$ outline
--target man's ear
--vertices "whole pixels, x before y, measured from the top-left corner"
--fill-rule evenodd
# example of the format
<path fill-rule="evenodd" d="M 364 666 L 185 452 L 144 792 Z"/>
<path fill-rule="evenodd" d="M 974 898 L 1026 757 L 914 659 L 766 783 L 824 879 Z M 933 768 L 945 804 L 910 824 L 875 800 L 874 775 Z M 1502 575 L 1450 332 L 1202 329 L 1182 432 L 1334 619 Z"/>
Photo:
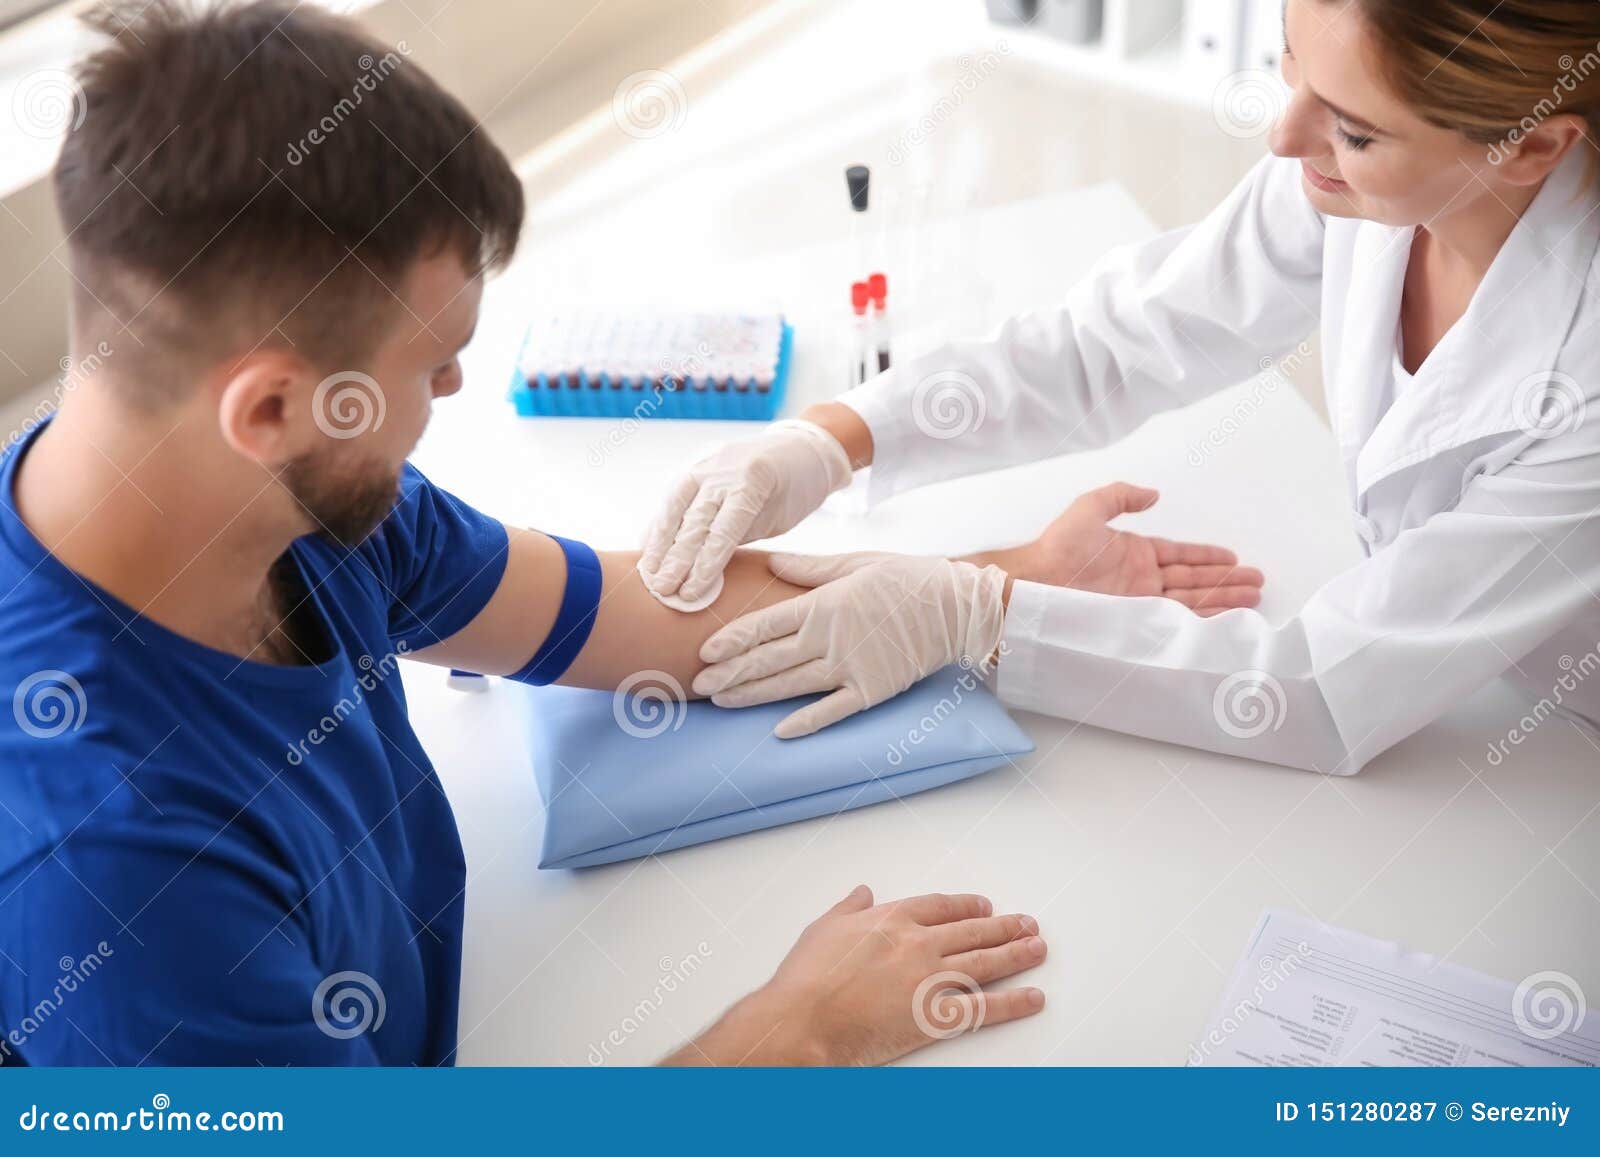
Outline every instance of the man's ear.
<path fill-rule="evenodd" d="M 1497 166 L 1499 175 L 1511 184 L 1525 186 L 1536 184 L 1551 173 L 1573 148 L 1587 147 L 1588 127 L 1584 119 L 1576 114 L 1564 114 L 1548 118 L 1518 139 L 1514 145 L 1504 151 L 1504 157 Z"/>
<path fill-rule="evenodd" d="M 309 451 L 317 431 L 307 419 L 307 403 L 315 378 L 314 371 L 303 359 L 287 351 L 266 349 L 251 353 L 225 370 L 218 385 L 218 423 L 223 440 L 238 454 L 273 470 Z"/>

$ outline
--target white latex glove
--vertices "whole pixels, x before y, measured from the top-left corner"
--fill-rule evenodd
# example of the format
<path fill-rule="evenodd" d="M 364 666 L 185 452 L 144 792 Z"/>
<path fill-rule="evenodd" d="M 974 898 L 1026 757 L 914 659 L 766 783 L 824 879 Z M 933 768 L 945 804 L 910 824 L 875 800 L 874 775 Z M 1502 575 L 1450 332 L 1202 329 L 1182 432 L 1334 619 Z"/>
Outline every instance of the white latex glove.
<path fill-rule="evenodd" d="M 829 494 L 848 485 L 852 474 L 849 458 L 837 439 L 814 423 L 787 419 L 774 424 L 757 437 L 729 444 L 699 463 L 677 484 L 648 533 L 638 568 L 648 588 L 659 596 L 676 596 L 687 604 L 697 602 L 719 586 L 723 570 L 738 546 L 786 532 L 819 507 Z"/>
<path fill-rule="evenodd" d="M 955 661 L 984 668 L 1000 643 L 1003 628 L 1005 572 L 995 566 L 983 567 L 942 559 L 872 552 L 837 556 L 772 555 L 769 562 L 775 576 L 815 590 L 740 617 L 707 639 L 699 655 L 708 664 L 694 680 L 693 689 L 723 707 L 748 706 L 831 689 L 833 694 L 792 712 L 773 729 L 778 738 L 802 737 L 900 693 L 925 676 Z"/>

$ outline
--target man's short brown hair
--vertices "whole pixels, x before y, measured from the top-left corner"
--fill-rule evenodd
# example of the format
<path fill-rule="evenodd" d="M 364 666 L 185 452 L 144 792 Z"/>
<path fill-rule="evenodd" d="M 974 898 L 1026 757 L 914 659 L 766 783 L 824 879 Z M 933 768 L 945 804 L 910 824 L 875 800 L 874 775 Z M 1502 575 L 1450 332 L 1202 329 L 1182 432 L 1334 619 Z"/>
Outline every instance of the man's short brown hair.
<path fill-rule="evenodd" d="M 183 372 L 267 346 L 292 347 L 318 369 L 360 366 L 396 309 L 403 275 L 418 258 L 453 249 L 472 273 L 500 266 L 514 251 L 523 215 L 522 189 L 506 159 L 464 107 L 407 58 L 406 46 L 385 47 L 342 16 L 276 1 L 191 6 L 174 0 L 104 4 L 84 18 L 112 41 L 79 65 L 83 117 L 64 142 L 53 180 L 75 279 L 76 340 L 106 340 L 114 348 L 118 382 L 129 381 L 148 403 L 183 387 Z"/>

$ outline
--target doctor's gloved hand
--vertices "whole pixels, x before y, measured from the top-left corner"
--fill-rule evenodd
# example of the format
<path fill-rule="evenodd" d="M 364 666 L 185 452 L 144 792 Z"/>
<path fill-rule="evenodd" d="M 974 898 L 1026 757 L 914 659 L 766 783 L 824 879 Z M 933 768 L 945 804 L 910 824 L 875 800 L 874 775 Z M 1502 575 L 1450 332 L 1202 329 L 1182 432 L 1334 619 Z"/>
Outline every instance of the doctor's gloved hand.
<path fill-rule="evenodd" d="M 695 602 L 713 591 L 737 546 L 784 533 L 818 508 L 829 494 L 848 485 L 853 469 L 844 448 L 834 436 L 810 421 L 780 420 L 755 438 L 729 444 L 693 467 L 674 489 L 647 534 L 639 569 L 645 583 L 655 594 Z"/>
<path fill-rule="evenodd" d="M 983 668 L 998 649 L 1003 629 L 1006 573 L 999 568 L 943 559 L 870 552 L 836 556 L 772 555 L 768 565 L 779 578 L 814 590 L 743 616 L 714 633 L 701 648 L 700 658 L 709 665 L 694 679 L 693 690 L 723 707 L 749 706 L 822 691 L 833 693 L 786 716 L 773 731 L 780 739 L 804 736 L 898 694 L 931 672 L 957 661 Z"/>

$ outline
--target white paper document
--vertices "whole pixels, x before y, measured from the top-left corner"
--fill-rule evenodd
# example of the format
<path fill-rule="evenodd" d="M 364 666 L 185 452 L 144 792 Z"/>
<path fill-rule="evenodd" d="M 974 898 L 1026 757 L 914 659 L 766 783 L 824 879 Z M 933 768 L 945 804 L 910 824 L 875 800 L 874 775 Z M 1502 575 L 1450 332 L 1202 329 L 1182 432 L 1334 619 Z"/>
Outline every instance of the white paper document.
<path fill-rule="evenodd" d="M 1587 1014 L 1585 997 L 1575 978 L 1560 971 L 1537 972 L 1517 982 L 1504 981 L 1380 940 L 1281 911 L 1265 912 L 1230 980 L 1215 1017 L 1188 1057 L 1190 1065 L 1257 1066 L 1595 1066 L 1600 1063 L 1600 1014 Z"/>

